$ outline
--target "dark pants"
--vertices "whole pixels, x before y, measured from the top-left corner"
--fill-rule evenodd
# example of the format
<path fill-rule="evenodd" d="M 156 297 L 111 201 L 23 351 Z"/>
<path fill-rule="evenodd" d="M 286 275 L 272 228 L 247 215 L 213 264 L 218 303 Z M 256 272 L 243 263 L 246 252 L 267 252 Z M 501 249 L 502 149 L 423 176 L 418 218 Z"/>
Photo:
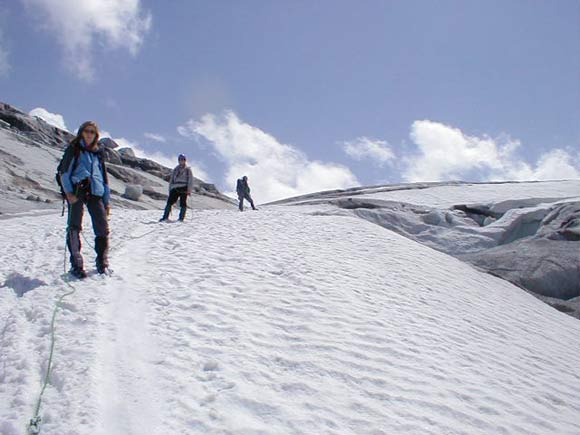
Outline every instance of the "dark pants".
<path fill-rule="evenodd" d="M 177 201 L 178 198 L 180 202 L 180 209 L 179 220 L 184 220 L 187 208 L 187 188 L 176 188 L 171 190 L 168 199 L 162 219 L 168 219 L 172 207 Z"/>
<path fill-rule="evenodd" d="M 254 205 L 253 201 L 249 193 L 244 193 L 246 194 L 238 194 L 239 204 L 239 210 L 242 211 L 243 211 L 243 202 L 245 198 L 250 204 L 253 210 L 255 210 L 256 209 Z"/>
<path fill-rule="evenodd" d="M 107 217 L 105 207 L 101 197 L 90 196 L 83 200 L 79 199 L 76 203 L 68 205 L 69 209 L 69 214 L 67 234 L 67 244 L 70 254 L 71 267 L 82 269 L 84 265 L 81 249 L 80 233 L 82 230 L 82 223 L 84 208 L 85 203 L 92 221 L 93 229 L 95 236 L 95 249 L 97 256 L 96 260 L 97 268 L 104 268 L 108 267 L 108 251 L 109 245 L 108 240 L 109 230 Z"/>

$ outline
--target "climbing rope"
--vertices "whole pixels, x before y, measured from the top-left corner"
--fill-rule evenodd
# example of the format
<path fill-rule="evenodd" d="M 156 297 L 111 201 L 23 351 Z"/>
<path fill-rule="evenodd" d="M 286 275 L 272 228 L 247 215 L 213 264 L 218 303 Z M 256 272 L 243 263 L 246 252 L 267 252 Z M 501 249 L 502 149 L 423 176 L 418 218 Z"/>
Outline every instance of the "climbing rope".
<path fill-rule="evenodd" d="M 67 230 L 65 236 L 65 240 L 63 264 L 64 274 L 63 281 L 70 289 L 69 291 L 61 295 L 56 302 L 53 311 L 50 326 L 50 332 L 51 336 L 50 343 L 50 349 L 46 371 L 39 396 L 36 405 L 33 417 L 31 419 L 27 428 L 27 433 L 34 435 L 40 434 L 40 428 L 41 422 L 40 411 L 43 395 L 49 381 L 53 358 L 55 345 L 55 328 L 56 316 L 58 309 L 64 298 L 73 294 L 76 290 L 69 281 L 66 275 L 66 243 L 68 238 L 70 215 L 70 206 L 69 208 L 67 223 Z"/>
<path fill-rule="evenodd" d="M 75 293 L 76 290 L 70 282 L 67 276 L 66 265 L 66 259 L 67 249 L 66 242 L 68 237 L 70 216 L 70 206 L 69 209 L 67 223 L 67 230 L 65 236 L 65 241 L 63 263 L 63 269 L 64 271 L 63 282 L 71 289 L 59 297 L 56 302 L 53 311 L 50 326 L 50 349 L 46 371 L 39 396 L 35 408 L 34 414 L 30 421 L 26 432 L 32 435 L 36 435 L 40 434 L 42 420 L 40 415 L 40 411 L 43 395 L 48 384 L 52 367 L 55 344 L 55 328 L 57 311 L 61 306 L 62 301 L 67 297 Z M 139 239 L 157 231 L 157 229 L 154 229 L 138 236 L 128 238 L 127 240 L 121 242 L 116 248 L 129 241 Z M 84 240 L 91 246 L 87 239 L 83 236 Z"/>
<path fill-rule="evenodd" d="M 55 345 L 55 325 L 56 315 L 62 301 L 68 296 L 72 295 L 76 290 L 65 277 L 63 281 L 72 289 L 60 296 L 56 302 L 52 315 L 51 324 L 50 323 L 51 339 L 50 350 L 48 360 L 47 367 L 42 386 L 36 405 L 33 417 L 30 421 L 27 432 L 35 435 L 40 433 L 41 418 L 39 414 L 43 395 L 49 380 L 50 374 L 51 371 Z"/>

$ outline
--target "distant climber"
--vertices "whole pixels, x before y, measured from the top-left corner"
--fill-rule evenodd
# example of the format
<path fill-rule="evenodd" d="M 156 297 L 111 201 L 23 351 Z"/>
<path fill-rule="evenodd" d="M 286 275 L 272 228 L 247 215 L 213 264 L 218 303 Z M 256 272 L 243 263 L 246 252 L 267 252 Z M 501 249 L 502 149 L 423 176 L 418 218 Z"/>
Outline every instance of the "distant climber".
<path fill-rule="evenodd" d="M 178 158 L 178 166 L 175 167 L 171 175 L 169 182 L 169 195 L 163 216 L 159 221 L 164 221 L 168 220 L 171 209 L 178 199 L 180 200 L 180 206 L 179 221 L 184 221 L 187 208 L 187 198 L 191 193 L 193 189 L 193 177 L 191 169 L 187 164 L 187 159 L 184 154 L 180 154 Z"/>
<path fill-rule="evenodd" d="M 243 176 L 242 178 L 237 180 L 237 184 L 236 189 L 239 201 L 239 210 L 243 212 L 243 202 L 245 198 L 250 204 L 253 210 L 257 210 L 250 194 L 250 188 L 248 184 L 248 176 Z"/>
<path fill-rule="evenodd" d="M 80 126 L 76 136 L 69 144 L 57 169 L 58 178 L 66 197 L 68 204 L 68 217 L 66 242 L 70 253 L 71 275 L 81 279 L 87 276 L 81 251 L 80 231 L 82 231 L 83 205 L 87 206 L 91 219 L 95 236 L 96 266 L 98 274 L 104 274 L 108 273 L 109 228 L 108 221 L 110 210 L 110 191 L 105 163 L 104 147 L 99 146 L 99 130 L 97 124 L 92 121 L 87 121 Z"/>

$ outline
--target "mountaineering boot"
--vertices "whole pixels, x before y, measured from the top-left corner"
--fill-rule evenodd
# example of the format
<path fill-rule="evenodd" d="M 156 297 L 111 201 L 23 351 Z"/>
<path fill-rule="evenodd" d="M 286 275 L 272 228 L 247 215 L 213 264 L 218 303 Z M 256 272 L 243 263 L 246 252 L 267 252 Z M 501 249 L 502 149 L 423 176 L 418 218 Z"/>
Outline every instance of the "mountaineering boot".
<path fill-rule="evenodd" d="M 87 275 L 86 271 L 82 268 L 76 267 L 72 267 L 69 273 L 74 277 L 78 279 L 83 279 L 87 277 Z"/>
<path fill-rule="evenodd" d="M 106 273 L 109 266 L 108 261 L 108 237 L 99 236 L 95 238 L 95 250 L 97 255 L 96 259 L 96 263 L 97 271 L 100 275 Z"/>
<path fill-rule="evenodd" d="M 105 275 L 109 276 L 112 275 L 112 270 L 107 267 L 101 266 L 97 266 L 97 273 L 100 275 Z"/>

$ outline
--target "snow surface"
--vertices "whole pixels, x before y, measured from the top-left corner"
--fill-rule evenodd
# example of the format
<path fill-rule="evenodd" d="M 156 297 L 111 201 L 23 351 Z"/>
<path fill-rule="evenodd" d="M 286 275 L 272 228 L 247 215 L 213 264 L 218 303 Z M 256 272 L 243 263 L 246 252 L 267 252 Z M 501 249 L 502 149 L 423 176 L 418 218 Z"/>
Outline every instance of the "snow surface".
<path fill-rule="evenodd" d="M 356 217 L 312 214 L 312 207 L 274 207 L 243 213 L 228 210 L 191 212 L 185 223 L 157 224 L 158 212 L 119 210 L 112 216 L 112 277 L 90 276 L 87 280 L 71 284 L 78 290 L 64 301 L 57 322 L 54 368 L 42 405 L 42 434 L 580 434 L 580 323 L 505 281 L 480 272 L 450 256 Z M 0 375 L 0 434 L 23 434 L 38 397 L 49 348 L 50 318 L 56 297 L 69 290 L 62 279 L 64 255 L 64 217 L 31 215 L 0 221 Z M 481 203 L 493 194 L 508 199 L 514 195 L 489 188 L 477 195 L 469 191 L 459 195 Z M 442 202 L 456 203 L 449 190 L 430 197 Z M 89 266 L 94 258 L 85 242 L 85 260 Z M 538 197 L 530 186 L 522 196 Z M 84 234 L 91 241 L 88 221 Z"/>

